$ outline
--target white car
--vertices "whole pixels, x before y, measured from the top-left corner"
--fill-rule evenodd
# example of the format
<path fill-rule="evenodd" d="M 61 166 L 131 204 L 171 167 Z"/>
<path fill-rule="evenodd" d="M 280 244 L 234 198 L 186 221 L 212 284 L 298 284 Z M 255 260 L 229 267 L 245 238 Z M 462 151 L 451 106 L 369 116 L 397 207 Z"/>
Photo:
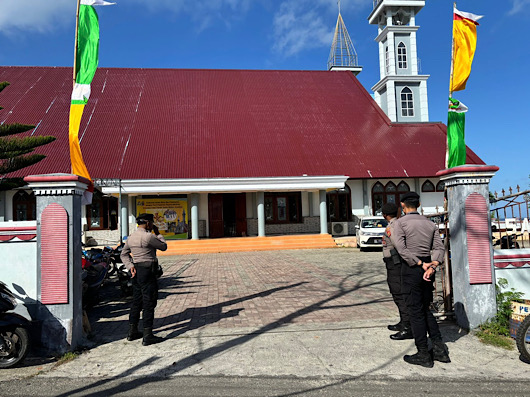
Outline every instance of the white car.
<path fill-rule="evenodd" d="M 357 247 L 363 250 L 364 248 L 373 247 L 382 248 L 382 239 L 385 232 L 386 227 L 388 223 L 382 216 L 365 216 L 360 219 L 359 225 L 356 226 Z"/>

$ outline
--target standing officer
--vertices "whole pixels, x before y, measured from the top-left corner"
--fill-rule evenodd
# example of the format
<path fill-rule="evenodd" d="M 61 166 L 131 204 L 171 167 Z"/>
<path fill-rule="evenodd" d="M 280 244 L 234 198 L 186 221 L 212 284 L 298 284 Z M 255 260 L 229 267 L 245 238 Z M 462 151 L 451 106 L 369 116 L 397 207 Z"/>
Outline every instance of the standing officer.
<path fill-rule="evenodd" d="M 129 236 L 126 241 L 121 254 L 121 258 L 126 267 L 132 273 L 133 299 L 129 319 L 129 329 L 127 340 L 131 341 L 139 339 L 142 335 L 138 330 L 138 325 L 141 311 L 143 310 L 143 339 L 142 345 L 146 346 L 163 341 L 162 338 L 154 336 L 152 332 L 153 328 L 154 314 L 158 296 L 158 286 L 156 274 L 158 270 L 158 262 L 156 256 L 156 249 L 163 251 L 167 250 L 167 245 L 165 240 L 154 223 L 153 215 L 144 213 L 137 217 L 138 229 Z"/>
<path fill-rule="evenodd" d="M 447 347 L 442 341 L 442 336 L 435 318 L 430 310 L 430 304 L 433 300 L 434 280 L 435 269 L 444 261 L 444 247 L 435 224 L 418 213 L 417 209 L 420 205 L 419 196 L 416 192 L 404 193 L 401 199 L 401 204 L 405 215 L 394 223 L 394 232 L 391 238 L 395 247 L 403 259 L 402 272 L 402 292 L 404 293 L 413 334 L 418 352 L 413 355 L 405 355 L 404 360 L 408 363 L 431 368 L 434 364 L 432 359 L 443 362 L 450 362 Z M 428 348 L 427 331 L 433 343 L 433 357 L 429 353 Z"/>
<path fill-rule="evenodd" d="M 382 212 L 383 216 L 388 222 L 383 239 L 383 259 L 385 263 L 387 271 L 387 280 L 390 292 L 399 311 L 400 316 L 400 320 L 398 324 L 387 326 L 390 331 L 398 331 L 397 333 L 390 335 L 390 339 L 397 340 L 413 339 L 409 316 L 407 310 L 405 299 L 401 291 L 401 258 L 392 243 L 391 239 L 394 227 L 394 223 L 397 219 L 398 211 L 397 205 L 393 203 L 385 203 L 382 208 Z"/>

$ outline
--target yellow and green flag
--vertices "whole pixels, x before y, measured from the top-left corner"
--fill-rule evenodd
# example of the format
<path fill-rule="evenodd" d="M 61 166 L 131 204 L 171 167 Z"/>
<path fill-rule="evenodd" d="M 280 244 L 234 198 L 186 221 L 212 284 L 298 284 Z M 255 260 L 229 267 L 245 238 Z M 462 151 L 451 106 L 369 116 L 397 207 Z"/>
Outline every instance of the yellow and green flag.
<path fill-rule="evenodd" d="M 82 116 L 84 108 L 90 96 L 90 86 L 98 65 L 99 37 L 99 25 L 98 16 L 94 6 L 116 4 L 101 0 L 80 0 L 79 7 L 79 15 L 77 31 L 75 79 L 74 87 L 72 92 L 69 125 L 69 141 L 72 173 L 86 178 L 90 180 L 90 175 L 84 162 L 80 147 L 78 135 Z M 89 192 L 84 201 L 87 205 L 91 203 L 91 192 L 93 192 L 93 186 L 90 186 Z"/>
<path fill-rule="evenodd" d="M 457 10 L 455 6 L 453 21 L 453 51 L 452 58 L 453 68 L 451 76 L 450 88 L 450 92 L 464 90 L 471 71 L 471 67 L 476 47 L 477 39 L 476 27 L 478 23 L 477 21 L 483 17 L 470 13 Z"/>

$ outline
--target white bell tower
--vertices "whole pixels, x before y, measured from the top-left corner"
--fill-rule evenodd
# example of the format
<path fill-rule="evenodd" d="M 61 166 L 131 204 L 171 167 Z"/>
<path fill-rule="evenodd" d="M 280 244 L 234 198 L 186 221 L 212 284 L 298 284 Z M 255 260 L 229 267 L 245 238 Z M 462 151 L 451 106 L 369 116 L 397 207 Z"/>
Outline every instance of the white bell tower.
<path fill-rule="evenodd" d="M 370 24 L 378 24 L 378 35 L 375 40 L 379 43 L 380 69 L 380 81 L 372 87 L 376 101 L 393 122 L 429 122 L 428 111 L 427 82 L 429 75 L 419 75 L 420 64 L 417 56 L 416 33 L 420 27 L 415 24 L 416 15 L 426 5 L 424 0 L 373 0 L 374 8 L 368 19 Z"/>

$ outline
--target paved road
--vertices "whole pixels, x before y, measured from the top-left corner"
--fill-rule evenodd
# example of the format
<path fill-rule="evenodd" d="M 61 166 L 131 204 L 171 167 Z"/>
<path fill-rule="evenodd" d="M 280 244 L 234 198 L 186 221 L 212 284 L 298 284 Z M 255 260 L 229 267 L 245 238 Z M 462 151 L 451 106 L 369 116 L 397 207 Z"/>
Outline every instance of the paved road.
<path fill-rule="evenodd" d="M 520 381 L 530 379 L 530 366 L 520 361 L 517 353 L 484 345 L 449 321 L 441 326 L 451 353 L 452 364 L 437 363 L 432 370 L 405 364 L 401 356 L 415 351 L 413 341 L 391 341 L 386 325 L 397 320 L 397 312 L 388 293 L 381 252 L 360 252 L 356 249 L 329 249 L 248 253 L 194 255 L 162 258 L 165 274 L 161 280 L 160 300 L 156 313 L 155 331 L 166 340 L 158 345 L 142 347 L 140 341 L 129 342 L 125 340 L 129 302 L 120 296 L 116 283 L 109 283 L 102 291 L 102 302 L 90 312 L 95 337 L 90 343 L 90 349 L 71 362 L 55 367 L 53 362 L 30 360 L 25 368 L 0 371 L 0 396 L 14 392 L 12 379 L 22 378 L 20 393 L 30 395 L 54 395 L 76 390 L 83 394 L 115 392 L 133 395 L 151 383 L 171 385 L 186 381 L 200 395 L 203 383 L 215 379 L 221 390 L 244 390 L 254 379 L 259 395 L 297 395 L 291 393 L 316 387 L 312 395 L 325 395 L 330 390 L 354 390 L 358 387 L 366 387 L 366 395 L 375 395 L 381 382 L 385 390 L 403 382 L 396 395 L 420 384 L 429 393 L 438 393 L 430 385 L 434 379 L 446 382 L 458 395 L 457 385 L 491 385 L 492 395 L 499 395 L 505 381 L 513 382 L 515 392 Z M 270 386 L 270 392 L 260 393 L 260 381 Z M 47 381 L 58 389 L 47 389 Z"/>
<path fill-rule="evenodd" d="M 464 396 L 468 397 L 481 396 L 528 396 L 530 392 L 530 382 L 498 381 L 454 381 L 435 379 L 424 381 L 386 379 L 326 378 L 289 378 L 267 377 L 223 377 L 183 376 L 175 378 L 117 378 L 75 379 L 57 378 L 51 379 L 35 378 L 19 383 L 13 382 L 0 384 L 0 394 L 13 397 L 38 396 L 72 397 L 78 396 L 106 397 L 111 395 L 122 396 L 141 396 L 238 397 L 271 396 L 280 397 L 313 396 L 347 397 L 354 396 L 372 397 L 401 396 L 405 397 L 416 396 Z"/>

